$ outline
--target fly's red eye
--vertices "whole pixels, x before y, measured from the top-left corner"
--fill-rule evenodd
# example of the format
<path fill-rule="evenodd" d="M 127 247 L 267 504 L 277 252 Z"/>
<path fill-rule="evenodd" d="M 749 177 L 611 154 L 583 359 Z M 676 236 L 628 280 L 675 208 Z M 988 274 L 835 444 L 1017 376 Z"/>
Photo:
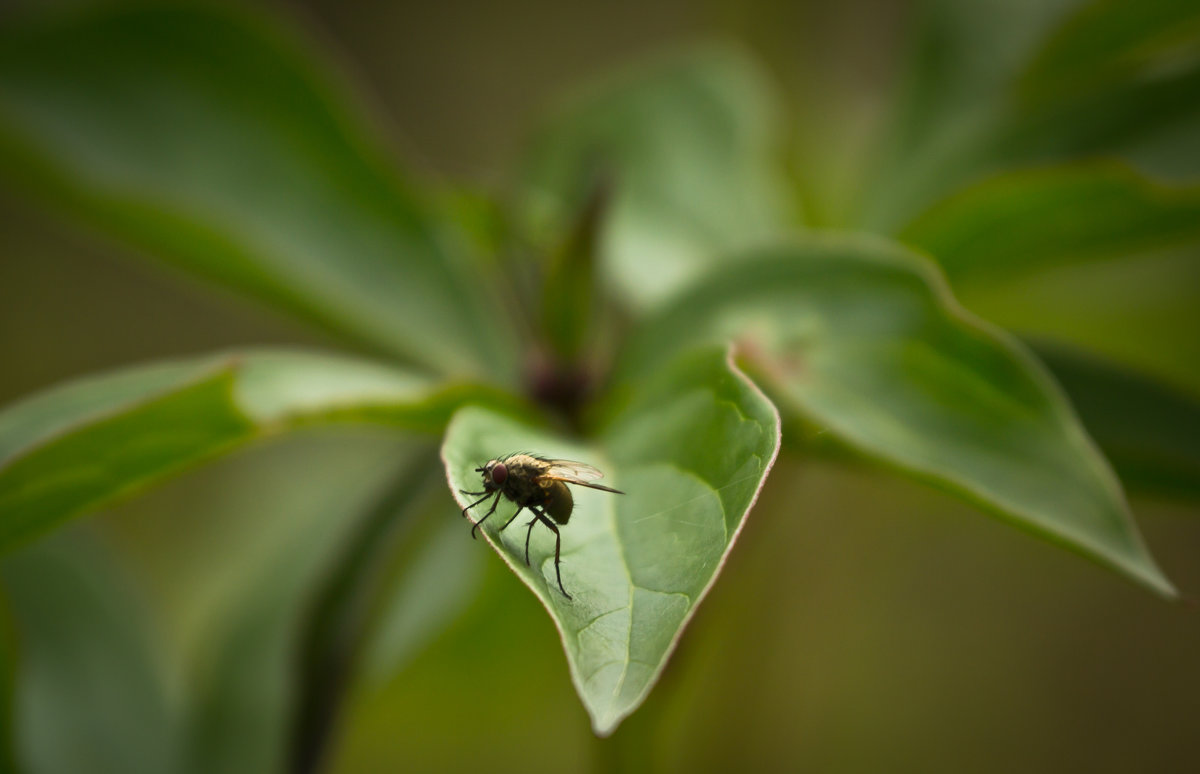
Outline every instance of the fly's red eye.
<path fill-rule="evenodd" d="M 502 485 L 507 477 L 507 467 L 502 463 L 496 463 L 491 470 L 491 477 L 493 482 L 497 485 Z"/>

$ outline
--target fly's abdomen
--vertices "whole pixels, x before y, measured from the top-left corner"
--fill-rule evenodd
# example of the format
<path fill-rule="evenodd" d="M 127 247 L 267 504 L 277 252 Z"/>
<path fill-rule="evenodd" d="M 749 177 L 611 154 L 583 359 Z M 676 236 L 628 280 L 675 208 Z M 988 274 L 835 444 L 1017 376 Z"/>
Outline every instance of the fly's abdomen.
<path fill-rule="evenodd" d="M 542 506 L 548 515 L 556 522 L 563 525 L 567 524 L 573 511 L 573 497 L 568 487 L 563 482 L 555 481 L 546 489 L 546 498 Z"/>

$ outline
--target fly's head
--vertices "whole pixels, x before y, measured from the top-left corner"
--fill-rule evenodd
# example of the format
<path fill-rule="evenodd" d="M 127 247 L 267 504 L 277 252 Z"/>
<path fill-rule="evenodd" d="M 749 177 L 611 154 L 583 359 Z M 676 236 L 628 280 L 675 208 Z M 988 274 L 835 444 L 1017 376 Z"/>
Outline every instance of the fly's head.
<path fill-rule="evenodd" d="M 503 461 L 494 459 L 488 462 L 482 467 L 476 468 L 475 471 L 481 473 L 485 491 L 492 492 L 499 490 L 507 479 L 508 475 L 507 467 Z"/>

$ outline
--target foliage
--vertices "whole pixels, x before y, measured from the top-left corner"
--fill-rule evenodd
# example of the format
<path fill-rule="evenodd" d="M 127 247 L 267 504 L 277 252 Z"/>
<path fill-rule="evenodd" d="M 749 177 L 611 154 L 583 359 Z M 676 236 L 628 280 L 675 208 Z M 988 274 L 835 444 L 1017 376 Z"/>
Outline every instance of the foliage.
<path fill-rule="evenodd" d="M 283 20 L 214 6 L 135 4 L 19 19 L 0 32 L 0 168 L 10 188 L 145 255 L 331 330 L 354 354 L 257 349 L 149 365 L 69 382 L 0 412 L 0 549 L 10 551 L 48 531 L 246 444 L 318 426 L 361 424 L 419 440 L 441 436 L 442 471 L 429 470 L 430 445 L 404 456 L 389 487 L 359 480 L 328 516 L 351 533 L 309 544 L 303 567 L 248 595 L 213 666 L 212 691 L 190 691 L 177 726 L 162 719 L 163 692 L 128 613 L 72 618 L 72 632 L 54 631 L 51 619 L 92 595 L 79 573 L 113 574 L 64 541 L 19 551 L 4 565 L 9 614 L 25 650 L 14 651 L 15 756 L 34 771 L 75 771 L 79 761 L 45 741 L 81 720 L 67 711 L 62 729 L 47 728 L 47 710 L 75 690 L 53 670 L 84 640 L 107 665 L 74 677 L 102 694 L 114 678 L 135 686 L 88 760 L 98 769 L 123 770 L 128 759 L 156 770 L 315 768 L 337 706 L 364 662 L 373 676 L 390 674 L 472 594 L 467 554 L 426 528 L 402 551 L 394 537 L 425 511 L 470 532 L 456 514 L 485 461 L 521 449 L 597 464 L 624 496 L 577 489 L 574 517 L 562 530 L 564 598 L 554 581 L 553 536 L 537 527 L 526 567 L 522 530 L 498 531 L 513 507 L 505 502 L 482 534 L 545 607 L 561 636 L 571 676 L 598 735 L 608 735 L 647 698 L 692 614 L 718 575 L 778 454 L 853 456 L 938 486 L 1017 526 L 1078 552 L 1169 599 L 1177 594 L 1141 541 L 1110 458 L 1128 485 L 1195 497 L 1197 384 L 1173 385 L 1060 341 L 1037 350 L 970 313 L 953 296 L 1039 272 L 1200 247 L 1200 188 L 1154 174 L 1154 140 L 1200 106 L 1200 11 L 1185 2 L 1024 3 L 1002 11 L 1025 23 L 995 26 L 936 0 L 918 5 L 909 74 L 855 203 L 835 221 L 849 234 L 818 233 L 803 217 L 781 150 L 783 104 L 751 55 L 727 45 L 679 49 L 576 92 L 539 125 L 505 195 L 446 197 L 401 172 L 326 58 Z M 276 674 L 253 720 L 274 729 L 238 752 L 239 677 L 278 657 L 301 663 L 294 676 Z M 973 47 L 981 35 L 1006 53 L 991 61 Z M 95 604 L 126 606 L 116 590 Z"/>

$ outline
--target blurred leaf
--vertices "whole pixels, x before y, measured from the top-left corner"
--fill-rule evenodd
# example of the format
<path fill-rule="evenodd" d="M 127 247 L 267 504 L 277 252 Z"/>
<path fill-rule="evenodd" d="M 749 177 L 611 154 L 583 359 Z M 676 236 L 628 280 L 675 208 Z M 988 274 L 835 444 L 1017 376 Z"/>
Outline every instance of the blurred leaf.
<path fill-rule="evenodd" d="M 601 234 L 602 265 L 619 290 L 636 305 L 647 306 L 666 297 L 735 248 L 762 241 L 786 227 L 789 215 L 774 149 L 777 106 L 756 64 L 735 48 L 713 47 L 694 49 L 631 69 L 576 95 L 553 114 L 533 140 L 522 171 L 534 234 L 541 242 L 555 242 L 563 237 L 597 184 L 611 184 L 613 196 Z"/>
<path fill-rule="evenodd" d="M 149 4 L 88 9 L 7 26 L 0 37 L 0 169 L 87 223 L 127 241 L 149 254 L 269 301 L 387 351 L 455 375 L 511 379 L 515 368 L 515 344 L 475 271 L 457 263 L 421 205 L 396 177 L 393 165 L 344 86 L 291 30 L 247 12 L 213 4 Z"/>
<path fill-rule="evenodd" d="M 1051 30 L 1085 0 L 979 0 L 967 4 L 956 0 L 918 0 L 913 7 L 904 61 L 889 122 L 873 175 L 864 186 L 859 222 L 876 231 L 892 232 L 938 198 L 987 170 L 979 151 L 990 143 L 1008 108 L 1007 90 Z"/>
<path fill-rule="evenodd" d="M 905 121 L 898 129 L 898 138 L 909 144 L 916 144 L 928 139 L 927 134 L 945 129 L 948 122 L 996 101 L 1036 52 L 1049 33 L 1086 0 L 978 0 L 970 4 L 949 0 L 919 0 L 914 4 L 908 42 L 909 70 L 904 76 L 898 107 Z"/>
<path fill-rule="evenodd" d="M 1041 344 L 1035 349 L 1070 397 L 1084 424 L 1110 460 L 1127 486 L 1164 494 L 1196 498 L 1200 493 L 1200 400 L 1137 372 L 1058 345 Z"/>
<path fill-rule="evenodd" d="M 1200 110 L 1196 113 L 1145 135 L 1123 149 L 1122 156 L 1128 159 L 1135 167 L 1158 180 L 1185 183 L 1200 179 L 1200 144 L 1197 140 L 1200 135 Z"/>
<path fill-rule="evenodd" d="M 412 541 L 416 547 L 394 574 L 374 614 L 374 624 L 365 642 L 362 657 L 362 676 L 370 684 L 382 684 L 403 669 L 442 629 L 460 615 L 475 597 L 483 581 L 482 554 L 471 541 L 462 540 L 463 523 L 456 512 L 447 512 L 447 507 L 436 507 L 429 515 L 431 523 L 422 526 L 422 534 Z"/>
<path fill-rule="evenodd" d="M 576 362 L 582 349 L 593 342 L 600 305 L 595 297 L 597 286 L 597 255 L 601 231 L 611 198 L 609 187 L 599 183 L 584 203 L 563 244 L 548 257 L 544 274 L 541 304 L 542 330 L 555 354 L 564 362 Z"/>
<path fill-rule="evenodd" d="M 288 760 L 289 724 L 300 696 L 300 663 L 304 616 L 314 602 L 317 589 L 350 543 L 351 537 L 397 473 L 430 453 L 428 446 L 404 445 L 399 447 L 312 445 L 312 439 L 294 438 L 287 443 L 310 456 L 305 464 L 269 466 L 255 484 L 221 495 L 226 508 L 245 517 L 275 522 L 286 528 L 255 563 L 245 567 L 237 583 L 230 584 L 227 599 L 204 637 L 189 684 L 187 730 L 189 772 L 200 774 L 211 772 L 257 774 L 284 771 Z"/>
<path fill-rule="evenodd" d="M 651 372 L 666 354 L 695 341 L 734 339 L 742 343 L 747 360 L 766 378 L 786 407 L 864 453 L 973 500 L 995 514 L 1092 557 L 1168 597 L 1175 593 L 1143 545 L 1118 483 L 1043 367 L 1014 340 L 971 316 L 956 303 L 928 262 L 882 241 L 828 238 L 762 251 L 733 271 L 718 273 L 641 328 L 626 356 L 625 374 Z"/>
<path fill-rule="evenodd" d="M 707 350 L 673 362 L 648 382 L 631 386 L 624 404 L 595 443 L 584 446 L 478 408 L 465 408 L 452 421 L 442 449 L 449 481 L 462 507 L 471 502 L 457 491 L 478 489 L 480 477 L 474 469 L 488 460 L 519 450 L 596 464 L 609 475 L 608 483 L 626 493 L 617 495 L 576 487 L 573 521 L 562 528 L 562 582 L 574 599 L 561 595 L 555 579 L 554 535 L 539 525 L 531 547 L 532 569 L 524 564 L 525 521 L 503 536 L 498 530 L 515 512 L 509 501 L 480 529 L 506 562 L 542 601 L 562 635 L 571 675 L 598 734 L 606 736 L 643 701 L 660 674 L 684 626 L 714 580 L 775 457 L 779 442 L 778 416 L 770 402 L 717 350 Z"/>
<path fill-rule="evenodd" d="M 5 549 L 72 516 L 134 492 L 166 476 L 262 436 L 312 424 L 338 422 L 368 422 L 424 432 L 438 432 L 456 407 L 467 400 L 495 394 L 478 388 L 437 386 L 432 380 L 395 367 L 349 358 L 300 352 L 264 351 L 224 355 L 141 367 L 71 383 L 7 408 L 0 415 L 0 547 Z"/>
<path fill-rule="evenodd" d="M 1083 5 L 1066 19 L 1033 58 L 1020 77 L 1021 97 L 1029 104 L 1048 103 L 1061 98 L 1106 88 L 1108 84 L 1139 77 L 1200 59 L 1200 7 L 1192 0 L 1097 0 Z"/>
<path fill-rule="evenodd" d="M 1200 13 L 1178 0 L 1112 0 L 1085 4 L 1072 0 L 1043 3 L 956 3 L 949 0 L 923 2 L 912 49 L 914 62 L 876 181 L 867 191 L 862 221 L 876 230 L 895 231 L 938 199 L 981 177 L 1016 165 L 1118 154 L 1135 147 L 1142 156 L 1150 153 L 1147 140 L 1200 113 Z"/>
<path fill-rule="evenodd" d="M 79 772 L 123 774 L 159 774 L 178 770 L 177 717 L 167 695 L 165 681 L 148 636 L 145 611 L 115 568 L 92 546 L 72 535 L 72 539 L 43 542 L 4 558 L 0 572 L 16 620 L 20 642 L 15 715 L 20 770 L 32 774 L 75 774 Z"/>
<path fill-rule="evenodd" d="M 438 462 L 431 447 L 419 451 L 393 474 L 390 482 L 369 507 L 339 553 L 330 562 L 304 612 L 299 635 L 300 644 L 291 727 L 289 771 L 298 773 L 322 771 L 330 739 L 340 717 L 349 687 L 354 682 L 371 621 L 372 610 L 387 589 L 387 570 L 400 543 L 414 533 L 410 523 L 436 491 L 441 494 Z"/>
<path fill-rule="evenodd" d="M 966 189 L 938 203 L 901 232 L 900 239 L 931 254 L 953 280 L 998 274 L 1011 275 L 1062 263 L 1103 260 L 1156 249 L 1164 249 L 1200 240 L 1200 187 L 1169 187 L 1157 184 L 1120 164 L 1105 163 L 1054 167 L 1003 174 Z"/>
<path fill-rule="evenodd" d="M 15 712 L 17 671 L 19 658 L 16 625 L 10 605 L 6 597 L 0 595 L 0 772 L 18 772 L 16 761 Z"/>
<path fill-rule="evenodd" d="M 1080 7 L 1059 26 L 1013 84 L 1011 116 L 991 150 L 1002 160 L 1014 160 L 1074 157 L 1099 153 L 1119 153 L 1170 126 L 1195 118 L 1200 112 L 1200 6 L 1190 0 L 1096 0 Z"/>
<path fill-rule="evenodd" d="M 999 125 L 996 138 L 985 143 L 984 152 L 999 163 L 1008 165 L 1038 161 L 1078 158 L 1101 154 L 1118 154 L 1146 137 L 1195 115 L 1200 94 L 1200 59 L 1186 66 L 1173 67 L 1135 79 L 1109 84 L 1105 89 L 1056 100 L 1041 105 L 1025 106 Z"/>
<path fill-rule="evenodd" d="M 1149 253 L 1133 258 L 1062 265 L 1010 277 L 995 273 L 985 281 L 960 283 L 956 291 L 964 306 L 985 319 L 1023 337 L 1067 342 L 1127 366 L 1200 393 L 1200 337 L 1182 335 L 1187 331 L 1200 330 L 1200 304 L 1196 301 L 1200 282 L 1200 250 L 1194 246 L 1187 249 Z"/>

